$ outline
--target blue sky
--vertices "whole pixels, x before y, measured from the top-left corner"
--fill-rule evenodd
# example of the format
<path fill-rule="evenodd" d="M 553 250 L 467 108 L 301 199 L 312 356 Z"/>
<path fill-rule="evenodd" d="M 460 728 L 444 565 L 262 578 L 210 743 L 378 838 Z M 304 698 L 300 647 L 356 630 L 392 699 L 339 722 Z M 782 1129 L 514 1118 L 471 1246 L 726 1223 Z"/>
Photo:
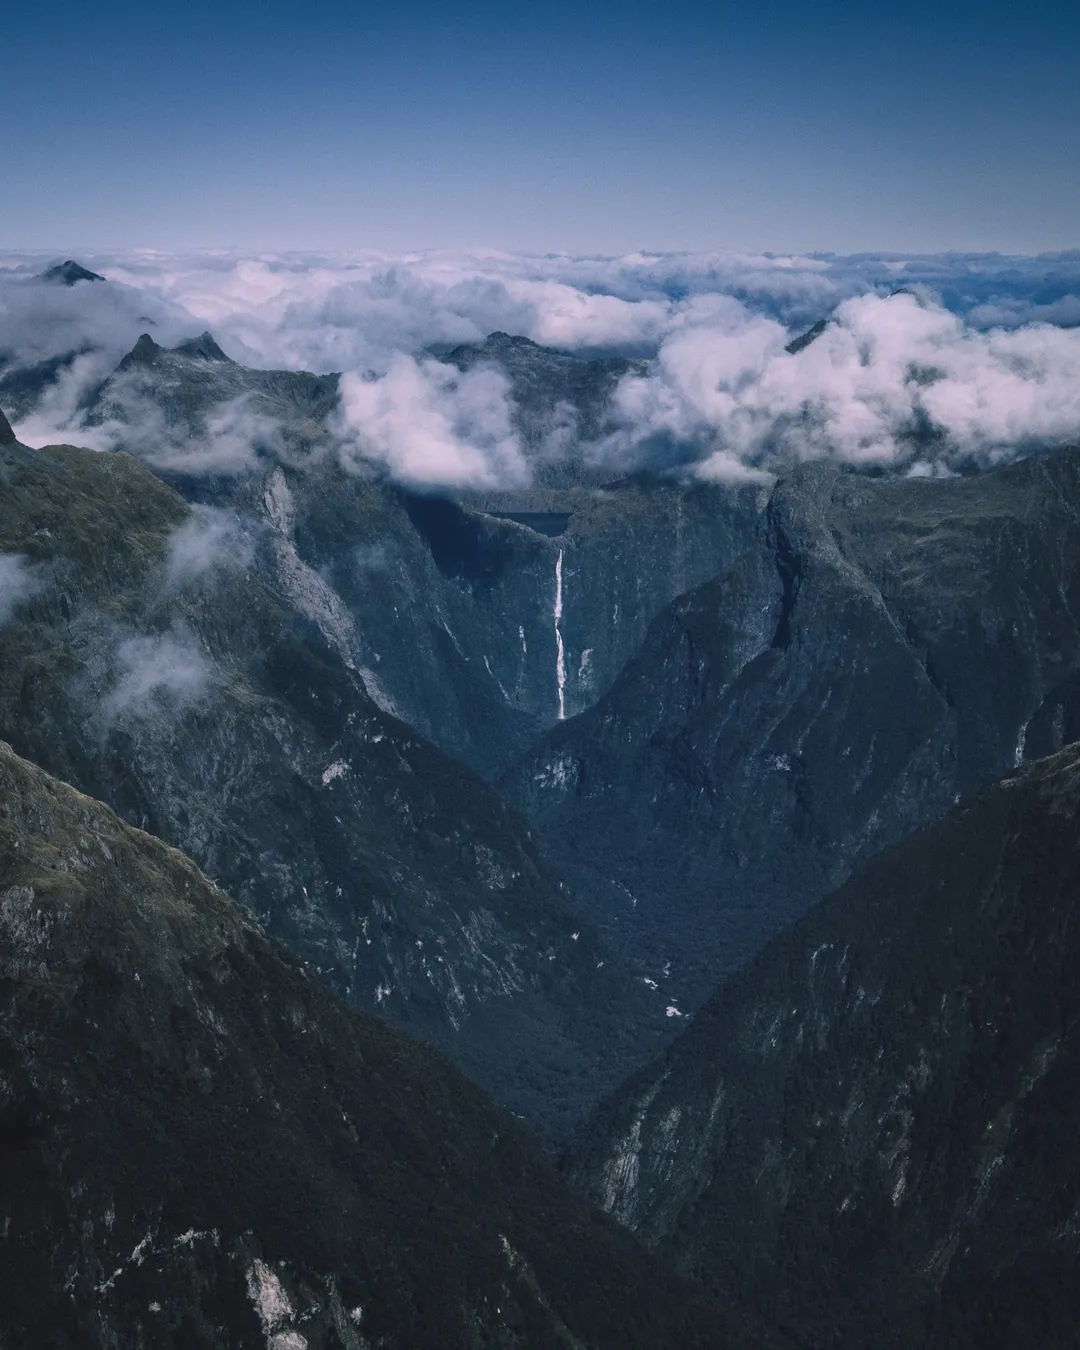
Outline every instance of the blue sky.
<path fill-rule="evenodd" d="M 402 3 L 136 4 L 104 0 L 96 8 L 52 3 L 20 7 L 5 20 L 3 137 L 0 146 L 0 246 L 72 251 L 95 248 L 406 249 L 490 247 L 512 250 L 979 250 L 1031 253 L 1080 245 L 1080 84 L 1074 72 L 1080 20 L 1074 7 L 1054 3 L 879 7 L 850 4 L 610 4 Z"/>

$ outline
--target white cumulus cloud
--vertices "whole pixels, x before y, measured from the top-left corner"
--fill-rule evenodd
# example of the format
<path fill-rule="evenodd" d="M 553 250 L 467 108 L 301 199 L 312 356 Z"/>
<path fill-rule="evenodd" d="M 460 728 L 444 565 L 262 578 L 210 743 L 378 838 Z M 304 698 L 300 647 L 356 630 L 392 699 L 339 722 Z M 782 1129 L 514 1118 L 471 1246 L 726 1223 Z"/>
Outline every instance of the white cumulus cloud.
<path fill-rule="evenodd" d="M 485 487 L 527 484 L 529 471 L 512 424 L 508 381 L 500 371 L 487 366 L 460 373 L 456 368 L 430 359 L 418 361 L 410 355 L 397 353 L 382 376 L 345 375 L 341 383 L 341 426 L 347 462 L 351 452 L 362 459 L 382 461 L 398 480 L 424 489 L 452 486 Z"/>

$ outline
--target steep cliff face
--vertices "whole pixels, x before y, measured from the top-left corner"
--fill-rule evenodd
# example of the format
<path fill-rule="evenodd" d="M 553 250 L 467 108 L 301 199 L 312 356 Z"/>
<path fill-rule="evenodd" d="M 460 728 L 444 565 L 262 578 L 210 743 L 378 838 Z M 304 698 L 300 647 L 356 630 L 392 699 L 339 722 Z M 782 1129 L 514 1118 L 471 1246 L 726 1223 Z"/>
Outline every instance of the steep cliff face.
<path fill-rule="evenodd" d="M 88 402 L 89 423 L 111 426 L 119 445 L 147 462 L 189 500 L 236 511 L 271 530 L 264 558 L 271 584 L 307 604 L 317 622 L 331 609 L 330 636 L 362 674 L 373 697 L 448 752 L 490 776 L 506 768 L 542 729 L 587 707 L 608 688 L 660 609 L 676 596 L 726 567 L 762 506 L 754 490 L 637 482 L 587 460 L 589 444 L 602 431 L 608 398 L 627 361 L 585 361 L 501 334 L 445 358 L 463 371 L 490 364 L 506 374 L 524 455 L 532 466 L 535 484 L 527 489 L 426 495 L 395 486 L 373 464 L 337 454 L 337 377 L 249 369 L 232 360 L 207 335 L 167 350 L 145 335 Z"/>
<path fill-rule="evenodd" d="M 472 1349 L 749 1347 L 766 1343 L 651 1266 L 633 1240 L 569 1193 L 529 1137 L 436 1053 L 377 1021 L 354 1014 L 273 944 L 248 914 L 208 881 L 187 858 L 0 747 L 0 1345 L 15 1347 L 268 1347 L 272 1350 Z"/>
<path fill-rule="evenodd" d="M 1074 746 L 997 784 L 904 843 L 886 850 L 719 989 L 661 1061 L 642 1072 L 601 1109 L 572 1161 L 571 1173 L 581 1188 L 687 1274 L 776 1313 L 810 1346 L 1064 1346 L 1074 1345 L 1080 1280 L 1080 1160 L 1075 1139 L 1080 1057 L 1080 990 L 1073 974 L 1080 955 L 1080 751 Z"/>
<path fill-rule="evenodd" d="M 314 571 L 294 570 L 292 588 L 270 589 L 275 567 L 258 556 L 281 548 L 279 534 L 249 530 L 224 512 L 195 511 L 133 458 L 64 448 L 35 452 L 13 443 L 0 449 L 0 583 L 0 734 L 50 770 L 109 802 L 128 819 L 188 851 L 331 986 L 360 1008 L 379 1013 L 436 1041 L 551 1138 L 645 1045 L 661 1011 L 577 916 L 533 849 L 521 822 L 482 781 L 373 703 L 335 638 L 336 611 Z"/>
<path fill-rule="evenodd" d="M 741 549 L 758 511 L 756 493 L 624 482 L 608 489 L 501 493 L 457 501 L 409 493 L 384 481 L 346 473 L 335 460 L 301 467 L 276 466 L 227 485 L 165 475 L 190 500 L 237 511 L 268 530 L 259 561 L 271 586 L 293 594 L 320 619 L 322 610 L 336 613 L 329 635 L 359 672 L 376 700 L 444 749 L 491 778 L 508 765 L 544 730 L 595 702 L 636 649 L 656 612 L 682 591 L 711 575 Z"/>
<path fill-rule="evenodd" d="M 593 915 L 625 950 L 646 954 L 658 974 L 670 963 L 679 988 L 694 1000 L 844 876 L 854 864 L 1031 755 L 1049 753 L 1077 734 L 1077 673 L 1080 668 L 1080 452 L 1070 451 L 969 480 L 885 481 L 842 475 L 821 465 L 802 468 L 774 489 L 760 530 L 746 530 L 747 549 L 726 572 L 677 600 L 655 621 L 641 650 L 594 709 L 546 734 L 505 781 L 508 796 L 524 810 L 542 844 L 594 904 Z"/>

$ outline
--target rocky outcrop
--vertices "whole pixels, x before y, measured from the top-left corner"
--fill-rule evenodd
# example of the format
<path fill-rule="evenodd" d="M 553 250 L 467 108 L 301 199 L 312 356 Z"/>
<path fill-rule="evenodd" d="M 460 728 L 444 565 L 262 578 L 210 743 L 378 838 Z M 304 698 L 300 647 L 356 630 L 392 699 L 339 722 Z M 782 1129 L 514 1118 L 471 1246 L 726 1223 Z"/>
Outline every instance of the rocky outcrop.
<path fill-rule="evenodd" d="M 70 259 L 49 268 L 41 275 L 43 280 L 70 287 L 82 281 L 93 282 L 105 281 L 104 277 L 86 268 L 77 262 Z"/>

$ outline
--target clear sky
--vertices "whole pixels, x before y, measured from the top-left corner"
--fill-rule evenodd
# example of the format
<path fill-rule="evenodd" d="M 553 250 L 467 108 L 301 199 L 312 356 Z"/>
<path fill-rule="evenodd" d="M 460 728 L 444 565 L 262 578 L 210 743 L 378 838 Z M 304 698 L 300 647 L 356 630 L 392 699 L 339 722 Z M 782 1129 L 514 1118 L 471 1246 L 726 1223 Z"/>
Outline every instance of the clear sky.
<path fill-rule="evenodd" d="M 759 250 L 986 249 L 1029 253 L 1080 246 L 1080 7 L 1060 2 L 855 4 L 773 0 L 750 4 L 465 1 L 380 3 L 104 0 L 94 7 L 46 0 L 10 8 L 3 25 L 4 86 L 0 119 L 0 246 L 65 250 L 84 248 L 386 249 L 491 247 L 525 251 L 743 248 Z"/>

